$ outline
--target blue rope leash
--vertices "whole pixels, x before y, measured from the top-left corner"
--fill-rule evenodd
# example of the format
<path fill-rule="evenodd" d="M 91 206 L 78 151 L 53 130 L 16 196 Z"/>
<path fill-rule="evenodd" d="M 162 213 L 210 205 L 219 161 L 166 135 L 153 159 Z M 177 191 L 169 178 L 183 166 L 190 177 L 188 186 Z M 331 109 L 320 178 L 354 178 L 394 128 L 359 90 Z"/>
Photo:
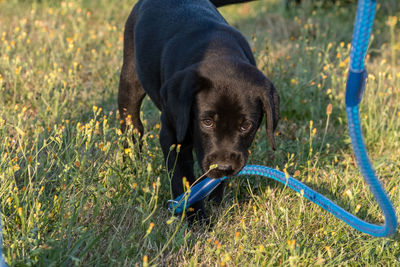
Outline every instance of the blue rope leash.
<path fill-rule="evenodd" d="M 0 222 L 0 267 L 7 267 L 6 263 L 4 261 L 2 254 L 2 229 L 1 220 Z"/>
<path fill-rule="evenodd" d="M 236 175 L 255 175 L 267 177 L 273 179 L 286 185 L 292 189 L 318 205 L 354 228 L 362 232 L 378 237 L 382 237 L 389 236 L 395 233 L 397 226 L 397 220 L 395 211 L 385 191 L 377 178 L 369 160 L 363 139 L 359 114 L 359 107 L 365 87 L 367 73 L 364 67 L 365 57 L 369 42 L 375 14 L 376 4 L 376 0 L 359 0 L 357 10 L 350 56 L 350 66 L 346 88 L 346 109 L 348 120 L 348 128 L 357 162 L 363 176 L 370 188 L 385 216 L 385 225 L 375 225 L 362 220 L 345 210 L 324 196 L 316 192 L 304 184 L 283 172 L 268 167 L 255 165 L 247 165 Z M 177 214 L 183 212 L 185 208 L 189 207 L 194 203 L 203 199 L 209 195 L 226 177 L 219 179 L 206 178 L 193 186 L 190 190 L 178 197 L 174 200 L 170 200 L 170 210 Z"/>

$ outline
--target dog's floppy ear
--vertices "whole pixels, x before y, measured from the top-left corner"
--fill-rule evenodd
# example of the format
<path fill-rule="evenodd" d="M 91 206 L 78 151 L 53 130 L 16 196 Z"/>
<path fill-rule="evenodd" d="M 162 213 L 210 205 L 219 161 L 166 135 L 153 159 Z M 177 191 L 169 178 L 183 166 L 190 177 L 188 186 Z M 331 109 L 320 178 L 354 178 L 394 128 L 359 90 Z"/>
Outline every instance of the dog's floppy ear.
<path fill-rule="evenodd" d="M 260 97 L 263 105 L 263 109 L 266 115 L 266 131 L 268 139 L 272 149 L 276 151 L 276 148 L 274 136 L 274 132 L 277 126 L 279 119 L 280 114 L 279 110 L 280 100 L 278 93 L 273 84 L 266 78 L 265 84 Z"/>
<path fill-rule="evenodd" d="M 197 73 L 197 71 L 189 69 L 191 70 L 183 70 L 176 73 L 168 80 L 164 83 L 161 89 L 162 107 L 162 112 L 164 112 L 169 122 L 175 130 L 176 138 L 177 143 L 182 143 L 184 140 L 189 126 L 191 113 L 191 108 L 195 94 L 202 89 L 209 88 L 211 85 L 211 81 Z"/>

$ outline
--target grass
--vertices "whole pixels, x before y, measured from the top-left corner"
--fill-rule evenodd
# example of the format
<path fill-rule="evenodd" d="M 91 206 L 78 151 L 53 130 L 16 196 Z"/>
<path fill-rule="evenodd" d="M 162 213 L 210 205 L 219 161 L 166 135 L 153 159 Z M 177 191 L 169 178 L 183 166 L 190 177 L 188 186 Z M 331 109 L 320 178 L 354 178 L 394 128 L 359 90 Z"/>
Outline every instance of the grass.
<path fill-rule="evenodd" d="M 400 265 L 399 230 L 393 237 L 377 239 L 358 232 L 284 186 L 260 177 L 243 177 L 231 179 L 226 189 L 223 204 L 218 206 L 208 203 L 214 227 L 210 230 L 200 227 L 188 228 L 185 220 L 171 215 L 165 207 L 170 195 L 169 182 L 157 138 L 159 133 L 159 113 L 147 98 L 142 109 L 146 127 L 141 155 L 133 144 L 123 150 L 123 143 L 130 138 L 121 132 L 116 100 L 120 68 L 122 61 L 122 40 L 123 26 L 133 1 L 45 1 L 0 1 L 0 208 L 3 231 L 3 254 L 7 263 L 13 266 L 143 266 L 151 265 L 192 266 L 240 266 L 263 265 L 307 266 L 312 265 L 389 266 Z M 267 165 L 283 169 L 358 216 L 371 222 L 383 223 L 383 216 L 357 169 L 346 128 L 344 105 L 345 84 L 355 5 L 339 1 L 335 4 L 305 1 L 301 6 L 286 10 L 283 1 L 271 0 L 223 8 L 222 14 L 247 37 L 253 48 L 259 67 L 275 84 L 281 96 L 281 119 L 276 140 L 278 148 L 274 154 L 269 151 L 264 130 L 260 130 L 252 147 L 249 163 Z M 399 214 L 400 210 L 400 63 L 400 4 L 393 1 L 380 1 L 371 45 L 367 59 L 368 85 L 361 107 L 362 123 L 366 143 L 375 168 Z M 332 108 L 328 124 L 327 108 L 330 104 Z"/>

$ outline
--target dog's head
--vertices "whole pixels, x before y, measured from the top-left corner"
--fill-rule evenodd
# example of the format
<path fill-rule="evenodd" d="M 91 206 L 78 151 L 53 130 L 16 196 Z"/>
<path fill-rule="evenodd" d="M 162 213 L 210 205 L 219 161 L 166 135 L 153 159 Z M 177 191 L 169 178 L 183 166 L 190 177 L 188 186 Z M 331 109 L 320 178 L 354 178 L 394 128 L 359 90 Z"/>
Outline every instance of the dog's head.
<path fill-rule="evenodd" d="M 271 82 L 259 71 L 251 65 L 235 66 L 236 70 L 225 76 L 201 73 L 197 71 L 188 71 L 175 78 L 175 82 L 171 82 L 168 88 L 164 87 L 162 91 L 164 101 L 163 110 L 167 115 L 175 130 L 178 144 L 189 140 L 193 142 L 199 164 L 203 171 L 208 171 L 211 165 L 216 163 L 218 167 L 210 171 L 207 175 L 212 178 L 235 175 L 243 168 L 247 161 L 249 148 L 261 123 L 264 113 L 266 117 L 266 128 L 270 146 L 275 150 L 274 132 L 279 118 L 279 96 Z"/>

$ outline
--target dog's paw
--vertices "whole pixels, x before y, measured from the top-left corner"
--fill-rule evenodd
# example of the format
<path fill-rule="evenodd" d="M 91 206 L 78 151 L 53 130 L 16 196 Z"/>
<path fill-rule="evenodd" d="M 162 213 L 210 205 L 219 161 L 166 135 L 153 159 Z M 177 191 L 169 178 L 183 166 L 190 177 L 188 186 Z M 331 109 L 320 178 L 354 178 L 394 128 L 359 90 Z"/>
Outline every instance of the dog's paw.
<path fill-rule="evenodd" d="M 211 222 L 209 217 L 206 211 L 203 201 L 199 201 L 201 202 L 196 203 L 187 211 L 186 216 L 188 223 L 189 227 L 193 227 L 197 225 L 200 226 L 204 227 L 205 226 L 209 226 Z"/>

